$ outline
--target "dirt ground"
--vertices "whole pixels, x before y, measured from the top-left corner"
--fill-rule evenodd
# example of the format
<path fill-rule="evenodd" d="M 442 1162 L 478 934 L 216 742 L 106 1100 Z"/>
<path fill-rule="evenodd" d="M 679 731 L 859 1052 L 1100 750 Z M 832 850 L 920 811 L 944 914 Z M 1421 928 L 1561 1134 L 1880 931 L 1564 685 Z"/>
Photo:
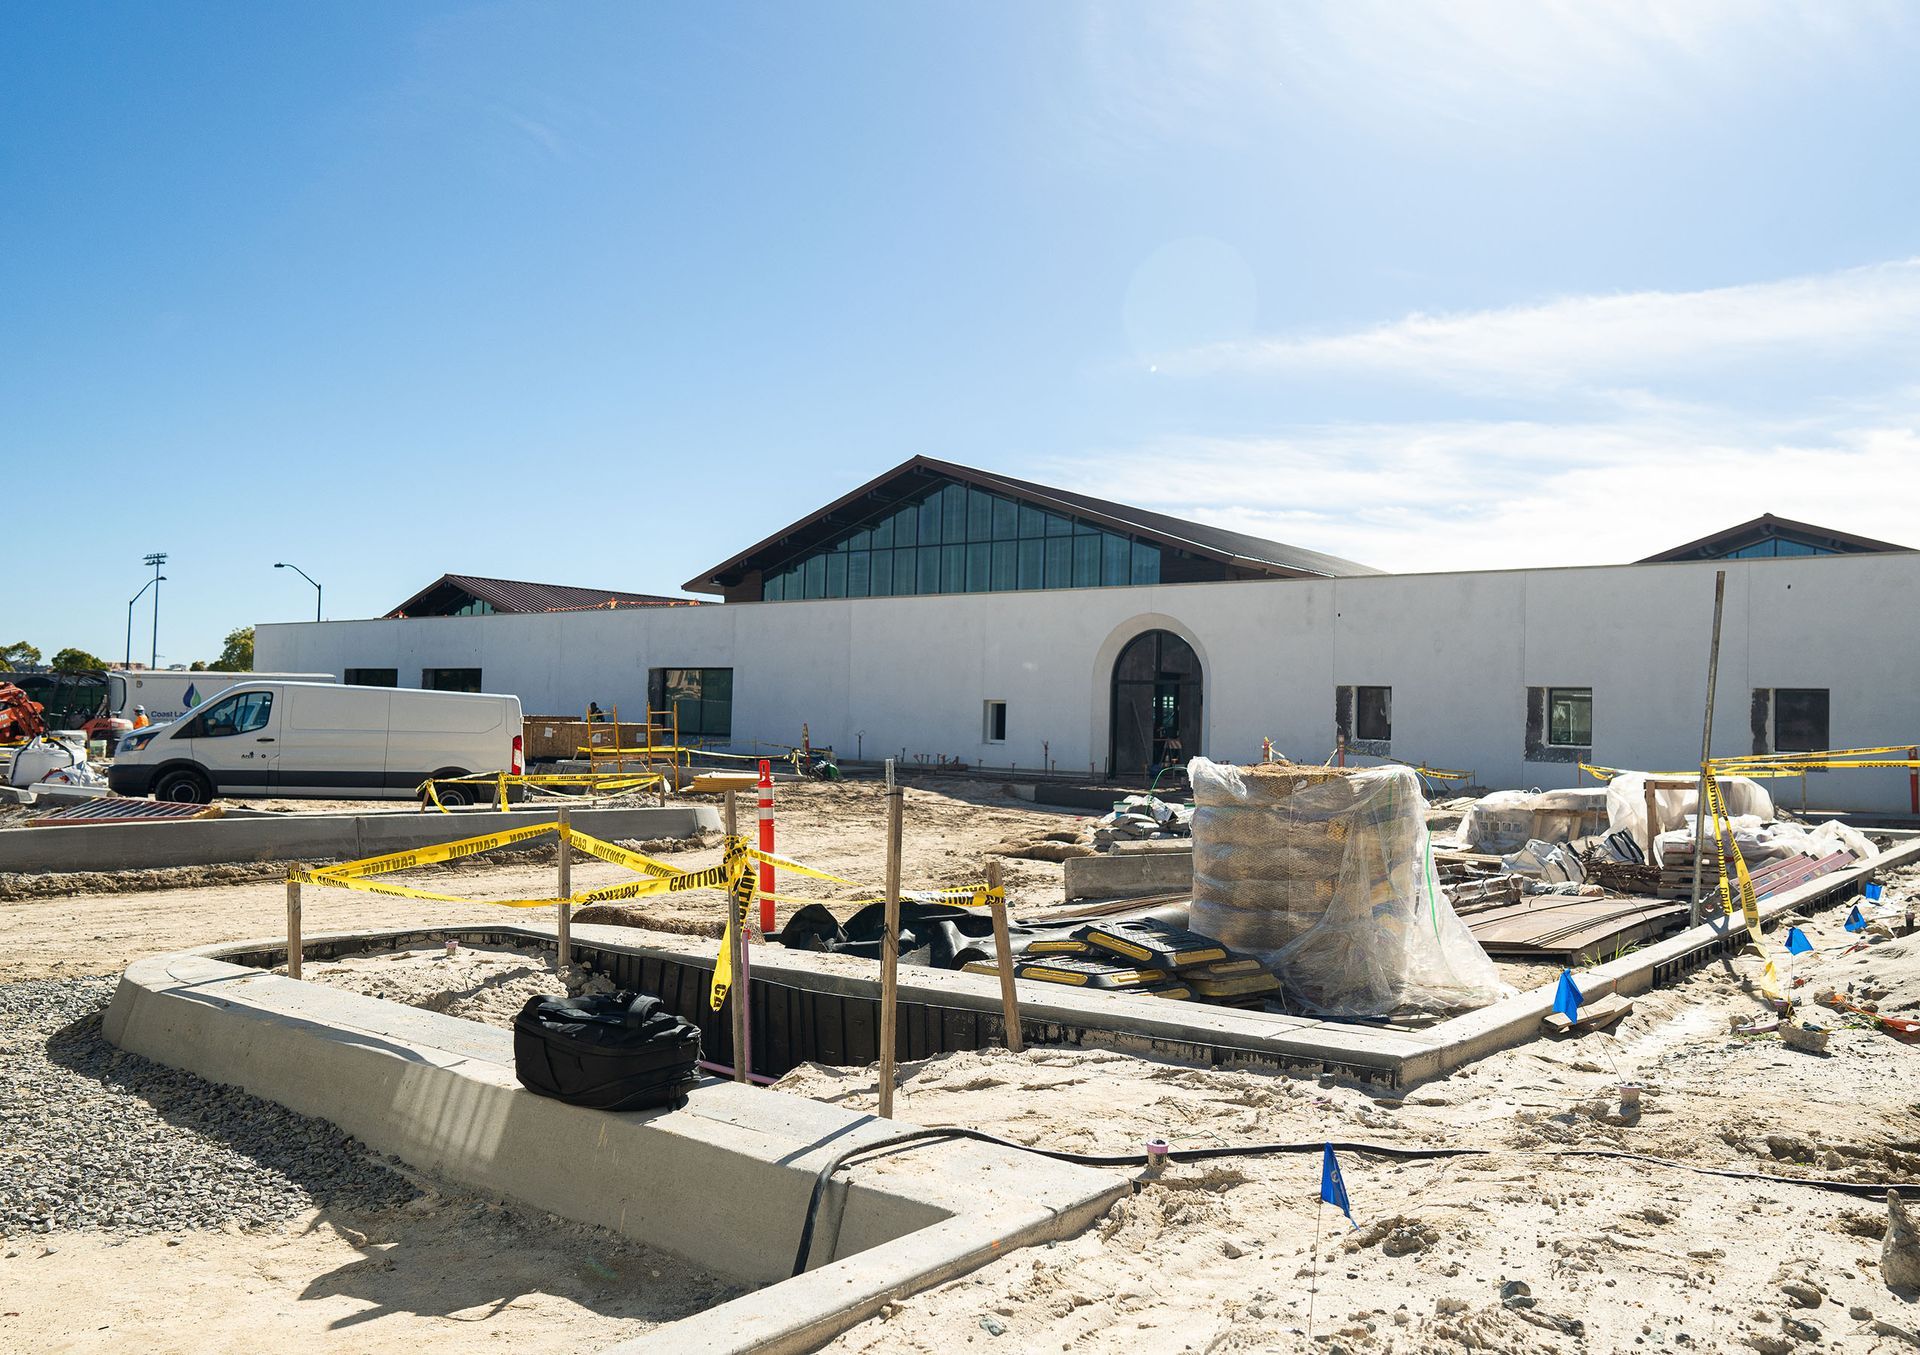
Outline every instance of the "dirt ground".
<path fill-rule="evenodd" d="M 904 1066 L 895 1114 L 912 1124 L 976 1126 L 1040 1148 L 1101 1154 L 1137 1152 L 1149 1136 L 1171 1141 L 1176 1162 L 1082 1237 L 1017 1254 L 932 1292 L 903 1300 L 833 1344 L 836 1351 L 944 1353 L 972 1343 L 1015 1351 L 1489 1350 L 1907 1350 L 1920 1343 L 1920 1292 L 1890 1290 L 1879 1275 L 1885 1204 L 1780 1178 L 1856 1184 L 1920 1182 L 1919 1049 L 1813 1003 L 1812 994 L 1836 988 L 1893 1015 L 1920 1015 L 1920 936 L 1862 944 L 1843 928 L 1844 904 L 1801 923 L 1816 951 L 1793 961 L 1801 1019 L 1829 1029 L 1827 1054 L 1794 1052 L 1772 1032 L 1735 1034 L 1729 1018 L 1764 1023 L 1771 1015 L 1753 993 L 1759 960 L 1740 958 L 1640 999 L 1616 1030 L 1518 1047 L 1401 1096 L 1317 1079 L 1196 1068 L 1095 1050 L 976 1051 Z M 552 986 L 535 953 L 464 947 L 452 958 L 428 948 L 313 967 L 316 980 L 501 1024 L 529 994 Z M 1356 1224 L 1317 1206 L 1322 1141 L 1489 1150 L 1485 1155 L 1403 1163 L 1348 1150 L 1342 1164 Z M 876 1102 L 872 1070 L 806 1066 L 785 1077 L 778 1088 L 865 1112 Z M 1305 1144 L 1307 1153 L 1180 1163 L 1184 1150 L 1267 1143 Z M 1621 1104 L 1621 1080 L 1644 1085 L 1638 1114 Z M 937 1145 L 904 1152 L 937 1171 Z M 1920 875 L 1908 875 L 1893 894 L 1920 891 Z"/>
<path fill-rule="evenodd" d="M 649 1249 L 619 1245 L 548 1218 L 533 1227 L 511 1211 L 456 1193 L 397 1210 L 355 1215 L 308 1211 L 276 1228 L 124 1235 L 67 1229 L 0 1239 L 0 1349 L 89 1352 L 137 1349 L 168 1352 L 322 1348 L 393 1353 L 495 1347 L 532 1351 L 595 1350 L 728 1296 L 704 1277 Z M 42 877 L 35 892 L 0 902 L 0 981 L 114 973 L 139 956 L 219 942 L 285 934 L 284 867 L 172 870 L 162 880 Z M 1075 818 L 1014 801 L 990 787 L 960 798 L 908 787 L 905 870 L 908 886 L 936 887 L 979 878 L 984 847 L 1022 831 L 1045 832 Z M 552 987 L 544 967 L 512 951 L 464 952 L 450 978 L 442 955 L 400 965 L 314 966 L 314 977 L 480 1020 L 504 1020 L 532 990 Z M 781 785 L 778 847 L 783 853 L 862 882 L 879 882 L 884 848 L 883 793 L 875 783 Z M 308 888 L 304 904 L 306 932 L 497 921 L 503 910 Z M 406 874 L 408 885 L 480 898 L 511 898 L 552 891 L 554 852 Z M 688 929 L 718 926 L 720 896 L 676 896 L 642 911 L 653 925 Z M 1010 860 L 1006 874 L 1017 904 L 1044 905 L 1060 898 L 1060 865 Z M 698 844 L 643 844 L 674 864 L 703 865 L 718 859 L 718 839 Z M 574 863 L 576 887 L 632 878 L 620 868 L 589 860 Z M 832 897 L 853 891 L 796 876 L 780 887 L 801 897 Z M 0 1192 L 24 1185 L 7 1178 L 5 1143 L 0 1141 Z M 544 908 L 507 916 L 550 917 Z"/>
<path fill-rule="evenodd" d="M 397 1355 L 423 1350 L 594 1351 L 733 1296 L 705 1276 L 689 1279 L 683 1262 L 647 1248 L 613 1245 L 566 1226 L 531 1229 L 515 1225 L 500 1206 L 468 1197 L 427 1197 L 404 1209 L 347 1215 L 311 1210 L 275 1229 L 220 1228 L 123 1237 L 101 1232 L 62 1232 L 10 1241 L 0 1253 L 0 1347 L 18 1351 L 103 1352 L 144 1351 L 159 1355 L 325 1349 Z"/>
<path fill-rule="evenodd" d="M 1732 1035 L 1728 1018 L 1766 1015 L 1749 988 L 1760 962 L 1743 958 L 1641 999 L 1617 1031 L 1516 1047 L 1400 1098 L 1314 1080 L 1184 1068 L 1087 1050 L 980 1051 L 909 1067 L 895 1111 L 911 1123 L 972 1125 L 1045 1148 L 1127 1153 L 1154 1135 L 1181 1147 L 1332 1140 L 1492 1149 L 1488 1156 L 1401 1163 L 1350 1151 L 1341 1162 L 1357 1228 L 1319 1201 L 1319 1156 L 1239 1158 L 1172 1167 L 1081 1238 L 1015 1254 L 969 1277 L 905 1301 L 833 1343 L 840 1352 L 948 1352 L 970 1343 L 1016 1351 L 1619 1351 L 1633 1349 L 1911 1351 L 1920 1347 L 1920 1293 L 1890 1291 L 1879 1273 L 1886 1204 L 1804 1186 L 1711 1176 L 1624 1159 L 1554 1156 L 1570 1149 L 1616 1150 L 1714 1168 L 1851 1182 L 1920 1181 L 1920 1049 L 1813 1007 L 1811 1019 L 1834 1028 L 1826 1055 L 1793 1052 L 1774 1035 Z M 1802 924 L 1819 951 L 1795 961 L 1801 999 L 1824 987 L 1878 995 L 1887 1014 L 1920 1013 L 1920 935 L 1845 954 L 1844 905 Z M 779 1087 L 859 1109 L 875 1102 L 869 1071 L 807 1067 L 785 1077 Z M 1641 1114 L 1623 1115 L 1616 1087 L 1623 1077 L 1646 1084 Z M 1911 873 L 1893 894 L 1920 891 Z"/>
<path fill-rule="evenodd" d="M 843 1351 L 1341 1351 L 1920 1350 L 1920 1295 L 1890 1291 L 1879 1274 L 1885 1204 L 1788 1182 L 1705 1176 L 1684 1166 L 1854 1182 L 1920 1182 L 1920 1048 L 1806 1007 L 1834 1030 L 1825 1056 L 1790 1051 L 1775 1034 L 1733 1035 L 1728 1018 L 1765 1016 L 1750 986 L 1758 961 L 1743 957 L 1646 996 L 1615 1032 L 1527 1044 L 1399 1097 L 1322 1080 L 1206 1070 L 1088 1050 L 982 1051 L 905 1067 L 897 1114 L 913 1123 L 974 1125 L 1046 1148 L 1128 1153 L 1155 1134 L 1173 1141 L 1177 1162 L 1081 1237 L 1009 1256 L 968 1277 L 897 1303 L 834 1343 Z M 144 1305 L 112 1298 L 99 1322 L 154 1350 L 322 1341 L 356 1349 L 467 1348 L 482 1328 L 530 1349 L 609 1342 L 625 1314 L 604 1292 L 554 1258 L 496 1257 L 497 1273 L 446 1261 L 429 1237 L 379 1253 L 307 1218 L 270 1240 L 197 1233 L 180 1243 L 74 1233 L 10 1244 L 0 1274 L 5 1309 L 50 1313 L 30 1348 L 111 1349 L 113 1331 L 87 1332 L 54 1296 L 126 1271 L 151 1295 Z M 280 931 L 285 890 L 262 881 L 0 903 L 0 978 L 110 972 L 140 954 Z M 962 797 L 908 789 L 907 883 L 942 886 L 977 878 L 985 845 L 1074 820 L 977 787 Z M 779 850 L 859 881 L 877 881 L 883 825 L 878 785 L 782 786 Z M 1894 1013 L 1920 1014 L 1920 936 L 1850 951 L 1839 907 L 1801 923 L 1819 951 L 1793 962 L 1801 994 L 1848 986 Z M 457 973 L 425 954 L 329 979 L 480 1019 L 501 1020 L 533 960 L 472 952 Z M 1181 1147 L 1330 1140 L 1491 1149 L 1488 1155 L 1403 1163 L 1349 1151 L 1341 1159 L 1358 1227 L 1317 1204 L 1316 1154 L 1177 1163 Z M 490 919 L 498 911 L 331 891 L 308 902 L 308 931 Z M 409 874 L 408 882 L 486 897 L 513 897 L 552 883 L 550 861 Z M 871 1070 L 808 1068 L 789 1074 L 781 1089 L 861 1109 L 874 1104 Z M 1008 861 L 1015 912 L 1040 910 L 1059 899 L 1059 865 Z M 684 897 L 644 908 L 660 925 L 710 926 L 718 901 Z M 402 1299 L 336 1277 L 385 1264 L 380 1283 L 410 1286 Z M 205 1293 L 222 1312 L 198 1326 L 174 1294 Z M 1641 1113 L 1623 1114 L 1616 1088 L 1623 1079 L 1646 1084 Z M 839 887 L 783 876 L 782 891 L 818 897 Z M 577 865 L 581 885 L 624 878 L 617 867 Z M 1588 1149 L 1649 1155 L 1683 1165 L 1561 1154 Z M 660 853 L 676 863 L 707 863 L 711 845 Z M 1920 873 L 1893 882 L 1893 898 L 1920 893 Z M 908 1150 L 937 1165 L 937 1145 Z"/>
<path fill-rule="evenodd" d="M 62 876 L 37 877 L 35 896 L 0 900 L 0 979 L 117 972 L 139 956 L 223 942 L 285 935 L 284 867 L 213 867 L 167 871 L 170 888 L 102 893 L 91 876 L 73 893 L 57 892 Z M 910 785 L 905 789 L 903 877 L 908 888 L 946 887 L 981 879 L 985 848 L 1021 832 L 1041 833 L 1077 823 L 1081 816 L 1016 800 L 992 786 L 946 787 L 934 791 Z M 776 848 L 782 855 L 865 884 L 879 885 L 884 863 L 884 788 L 876 781 L 782 784 L 777 791 Z M 332 931 L 501 920 L 503 910 L 307 887 L 303 899 L 304 928 L 309 937 Z M 555 882 L 552 849 L 511 859 L 482 858 L 393 877 L 411 887 L 481 899 L 551 895 Z M 724 914 L 719 893 L 666 895 L 629 910 L 636 920 L 671 930 L 715 930 Z M 1017 915 L 1059 905 L 1063 883 L 1060 864 L 1013 859 L 1003 862 L 1012 911 Z M 585 890 L 634 878 L 622 867 L 575 858 L 573 887 Z M 650 844 L 660 859 L 683 867 L 717 862 L 717 837 L 695 847 Z M 780 878 L 779 892 L 801 898 L 843 898 L 857 891 L 792 874 Z M 529 909 L 508 913 L 513 919 L 551 919 L 552 909 Z M 752 803 L 741 804 L 742 825 L 754 830 Z M 800 905 L 780 904 L 780 919 Z"/>

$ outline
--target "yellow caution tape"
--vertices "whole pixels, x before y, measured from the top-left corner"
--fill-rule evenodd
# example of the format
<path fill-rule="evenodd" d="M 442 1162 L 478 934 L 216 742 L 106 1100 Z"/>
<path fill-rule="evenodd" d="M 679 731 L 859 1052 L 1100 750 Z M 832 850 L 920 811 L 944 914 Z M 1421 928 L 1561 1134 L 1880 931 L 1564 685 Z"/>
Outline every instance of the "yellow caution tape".
<path fill-rule="evenodd" d="M 589 836 L 574 830 L 569 830 L 569 842 L 573 847 L 597 858 L 642 874 L 664 879 L 681 872 L 678 867 Z"/>
<path fill-rule="evenodd" d="M 1705 779 L 1708 807 L 1713 816 L 1719 876 L 1718 887 L 1722 902 L 1723 915 L 1730 918 L 1733 914 L 1733 887 L 1730 883 L 1727 861 L 1731 853 L 1741 909 L 1751 941 L 1761 954 L 1769 958 L 1750 875 L 1737 845 L 1731 821 L 1717 779 L 1709 774 Z M 1696 855 L 1702 848 L 1701 843 L 1695 842 Z"/>
<path fill-rule="evenodd" d="M 557 833 L 557 824 L 544 822 L 446 843 L 422 847 L 362 860 L 318 868 L 313 874 L 333 880 L 386 873 L 477 855 L 496 848 Z"/>
<path fill-rule="evenodd" d="M 710 1010 L 719 1011 L 723 1006 L 733 982 L 732 950 L 750 912 L 755 889 L 754 872 L 748 870 L 745 839 L 735 834 L 725 840 L 723 863 L 720 869 L 730 875 L 727 884 L 730 903 L 710 989 Z"/>
<path fill-rule="evenodd" d="M 497 772 L 471 774 L 457 777 L 431 778 L 416 788 L 416 795 L 422 796 L 442 812 L 450 812 L 439 794 L 441 785 L 484 785 L 496 790 L 503 810 L 507 804 L 507 789 L 510 785 L 538 794 L 561 795 L 560 787 L 578 787 L 595 797 L 612 798 L 635 793 L 658 784 L 663 778 L 659 773 L 565 773 L 515 774 Z"/>
<path fill-rule="evenodd" d="M 316 871 L 289 871 L 289 879 L 297 882 L 391 896 L 441 902 L 524 908 L 549 907 L 563 901 L 553 898 L 529 899 L 477 899 L 443 894 L 361 877 L 344 877 L 324 875 Z"/>

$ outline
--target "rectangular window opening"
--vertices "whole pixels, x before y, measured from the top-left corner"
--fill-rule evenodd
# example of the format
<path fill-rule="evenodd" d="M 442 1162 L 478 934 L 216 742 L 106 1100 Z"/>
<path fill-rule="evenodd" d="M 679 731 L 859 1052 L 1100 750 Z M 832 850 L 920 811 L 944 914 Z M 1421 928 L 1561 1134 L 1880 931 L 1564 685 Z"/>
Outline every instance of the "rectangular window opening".
<path fill-rule="evenodd" d="M 678 714 L 678 734 L 683 738 L 731 739 L 732 668 L 680 669 L 651 669 L 649 685 L 650 704 L 656 711 L 667 710 Z"/>
<path fill-rule="evenodd" d="M 422 672 L 421 686 L 427 690 L 454 692 L 477 693 L 482 690 L 482 670 L 478 668 L 424 668 Z"/>
<path fill-rule="evenodd" d="M 1386 742 L 1391 741 L 1391 686 L 1358 686 L 1355 691 L 1355 737 L 1362 740 Z"/>
<path fill-rule="evenodd" d="M 1774 689 L 1774 752 L 1804 752 L 1823 751 L 1830 748 L 1829 731 L 1830 693 L 1828 689 Z"/>
<path fill-rule="evenodd" d="M 1547 693 L 1547 742 L 1549 746 L 1590 748 L 1593 742 L 1592 693 L 1591 688 L 1548 688 Z"/>
<path fill-rule="evenodd" d="M 398 687 L 398 670 L 394 668 L 347 668 L 344 675 L 344 685 L 394 688 Z"/>
<path fill-rule="evenodd" d="M 1007 736 L 1007 703 L 1003 700 L 987 700 L 984 704 L 984 741 L 988 743 L 1005 743 Z"/>

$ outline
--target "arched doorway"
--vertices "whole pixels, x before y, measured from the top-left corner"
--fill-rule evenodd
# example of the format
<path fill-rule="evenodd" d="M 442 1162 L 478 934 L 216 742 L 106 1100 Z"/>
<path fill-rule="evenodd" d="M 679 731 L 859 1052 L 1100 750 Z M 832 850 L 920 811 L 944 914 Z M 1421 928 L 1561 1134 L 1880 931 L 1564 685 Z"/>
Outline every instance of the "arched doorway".
<path fill-rule="evenodd" d="M 1201 753 L 1202 669 L 1196 653 L 1184 639 L 1166 630 L 1149 630 L 1132 639 L 1121 651 L 1114 665 L 1111 696 L 1110 773 L 1120 777 L 1144 776 L 1162 764 L 1181 763 Z"/>

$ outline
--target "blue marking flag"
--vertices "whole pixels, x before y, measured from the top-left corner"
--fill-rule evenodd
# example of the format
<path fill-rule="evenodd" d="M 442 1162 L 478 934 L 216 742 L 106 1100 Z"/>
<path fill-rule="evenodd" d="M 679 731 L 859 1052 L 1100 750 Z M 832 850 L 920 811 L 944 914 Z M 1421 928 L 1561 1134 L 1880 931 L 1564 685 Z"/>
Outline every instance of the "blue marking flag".
<path fill-rule="evenodd" d="M 1559 982 L 1552 1010 L 1565 1016 L 1570 1022 L 1578 1019 L 1578 1013 L 1581 1002 L 1581 996 L 1574 982 L 1570 969 L 1563 969 Z"/>
<path fill-rule="evenodd" d="M 1352 1215 L 1342 1173 L 1330 1143 L 1324 1145 L 1320 1197 L 1322 1202 L 1335 1205 L 1348 1219 L 1351 1226 L 1357 1227 Z"/>
<path fill-rule="evenodd" d="M 1798 926 L 1790 928 L 1787 938 L 1787 948 L 1790 954 L 1798 954 L 1812 952 L 1815 948 Z"/>
<path fill-rule="evenodd" d="M 1860 932 L 1866 930 L 1867 922 L 1857 903 L 1850 912 L 1844 924 L 1845 929 L 1849 932 Z"/>
<path fill-rule="evenodd" d="M 1863 886 L 1863 895 L 1867 901 L 1876 903 L 1880 901 L 1883 891 L 1882 886 L 1877 883 L 1868 883 Z"/>

